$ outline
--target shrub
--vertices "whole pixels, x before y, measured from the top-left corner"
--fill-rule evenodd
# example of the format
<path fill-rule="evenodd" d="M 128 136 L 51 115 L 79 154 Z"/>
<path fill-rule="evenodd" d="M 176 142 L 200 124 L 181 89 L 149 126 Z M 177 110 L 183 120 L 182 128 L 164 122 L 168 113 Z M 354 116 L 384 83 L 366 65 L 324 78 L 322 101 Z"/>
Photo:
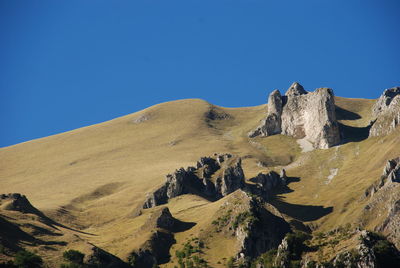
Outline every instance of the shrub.
<path fill-rule="evenodd" d="M 83 264 L 83 260 L 85 255 L 79 251 L 75 250 L 68 250 L 63 252 L 63 258 L 67 261 L 71 262 L 72 263 L 79 264 Z"/>
<path fill-rule="evenodd" d="M 33 268 L 42 267 L 43 262 L 41 257 L 31 252 L 24 250 L 17 252 L 14 259 L 14 265 L 21 268 Z"/>
<path fill-rule="evenodd" d="M 304 244 L 304 242 L 312 237 L 308 234 L 303 232 L 298 231 L 296 232 L 287 234 L 287 236 L 286 236 L 290 251 L 292 260 L 297 260 L 301 258 L 301 254 L 309 248 Z"/>
<path fill-rule="evenodd" d="M 274 268 L 274 263 L 277 252 L 277 250 L 276 249 L 272 249 L 264 253 L 257 259 L 256 264 L 257 262 L 261 264 L 266 268 Z"/>
<path fill-rule="evenodd" d="M 227 267 L 229 268 L 233 268 L 234 266 L 234 258 L 232 257 L 230 257 L 227 262 Z"/>

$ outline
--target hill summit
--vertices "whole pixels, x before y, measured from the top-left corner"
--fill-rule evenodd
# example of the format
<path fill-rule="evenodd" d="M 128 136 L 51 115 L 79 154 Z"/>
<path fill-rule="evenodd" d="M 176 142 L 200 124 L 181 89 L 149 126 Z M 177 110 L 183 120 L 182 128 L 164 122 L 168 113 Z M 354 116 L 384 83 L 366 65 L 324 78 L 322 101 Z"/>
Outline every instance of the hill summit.
<path fill-rule="evenodd" d="M 400 87 L 386 89 L 378 100 L 338 98 L 330 88 L 319 88 L 311 92 L 295 81 L 283 96 L 280 90 L 273 90 L 269 95 L 267 104 L 253 107 L 225 108 L 197 99 L 177 100 L 156 105 L 135 113 L 103 123 L 0 149 L 2 164 L 0 171 L 0 267 L 16 267 L 18 261 L 36 260 L 36 267 L 234 267 L 400 267 L 400 261 L 400 213 Z"/>

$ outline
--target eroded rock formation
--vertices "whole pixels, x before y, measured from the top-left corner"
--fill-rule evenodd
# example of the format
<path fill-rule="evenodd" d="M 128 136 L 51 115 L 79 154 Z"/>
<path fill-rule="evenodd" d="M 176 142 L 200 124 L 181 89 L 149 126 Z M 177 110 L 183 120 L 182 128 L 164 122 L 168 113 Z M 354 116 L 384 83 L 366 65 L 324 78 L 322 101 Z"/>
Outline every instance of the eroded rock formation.
<path fill-rule="evenodd" d="M 154 210 L 140 229 L 140 232 L 145 233 L 150 231 L 149 237 L 139 248 L 132 251 L 129 257 L 130 262 L 133 267 L 144 268 L 152 268 L 158 264 L 167 262 L 169 259 L 169 249 L 175 242 L 174 233 L 182 223 L 182 222 L 174 218 L 167 207 L 165 207 Z"/>
<path fill-rule="evenodd" d="M 287 178 L 286 173 L 284 169 L 282 169 L 281 174 L 275 173 L 277 172 L 272 171 L 266 174 L 262 173 L 260 173 L 255 177 L 249 180 L 251 181 L 255 183 L 256 183 L 256 187 L 250 187 L 252 186 L 247 187 L 252 193 L 257 195 L 260 196 L 266 200 L 268 200 L 273 192 L 275 190 L 280 187 L 285 186 L 287 183 Z"/>
<path fill-rule="evenodd" d="M 197 163 L 196 167 L 181 168 L 173 173 L 166 176 L 166 183 L 148 196 L 142 208 L 148 208 L 167 203 L 169 199 L 184 194 L 196 194 L 212 200 L 218 199 L 231 193 L 236 190 L 245 186 L 245 180 L 243 171 L 241 165 L 241 159 L 228 154 L 215 154 L 214 157 L 202 157 Z"/>
<path fill-rule="evenodd" d="M 332 90 L 328 88 L 320 88 L 313 92 L 307 92 L 298 82 L 293 83 L 283 97 L 278 90 L 274 90 L 270 95 L 268 101 L 268 109 L 267 116 L 259 127 L 253 131 L 249 133 L 249 137 L 264 136 L 268 136 L 276 134 L 282 134 L 292 136 L 299 139 L 305 138 L 313 144 L 314 148 L 328 148 L 339 143 L 340 139 L 338 124 L 336 120 L 334 96 Z"/>
<path fill-rule="evenodd" d="M 369 133 L 370 137 L 384 135 L 386 135 L 393 131 L 400 123 L 400 87 L 393 87 L 395 88 L 386 89 L 377 101 L 373 107 L 372 113 L 375 119 Z"/>

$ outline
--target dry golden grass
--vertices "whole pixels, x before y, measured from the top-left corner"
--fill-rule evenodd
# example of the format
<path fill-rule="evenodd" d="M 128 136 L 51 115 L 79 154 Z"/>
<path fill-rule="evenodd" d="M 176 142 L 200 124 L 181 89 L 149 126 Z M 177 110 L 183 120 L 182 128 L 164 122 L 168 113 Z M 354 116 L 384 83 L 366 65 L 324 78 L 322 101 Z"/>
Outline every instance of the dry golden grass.
<path fill-rule="evenodd" d="M 140 217 L 132 217 L 134 210 L 144 201 L 146 193 L 153 191 L 165 181 L 165 175 L 178 168 L 193 165 L 200 157 L 220 153 L 231 153 L 243 157 L 243 167 L 247 180 L 261 171 L 286 168 L 289 176 L 300 177 L 299 181 L 288 184 L 293 192 L 282 194 L 277 202 L 287 215 L 324 230 L 340 225 L 356 221 L 363 206 L 359 198 L 365 189 L 379 177 L 386 160 L 400 155 L 399 130 L 388 136 L 351 142 L 325 150 L 318 150 L 302 153 L 295 139 L 280 135 L 264 138 L 249 139 L 246 134 L 256 126 L 265 115 L 266 105 L 242 108 L 216 108 L 217 112 L 223 112 L 230 116 L 224 120 L 209 120 L 204 116 L 213 106 L 205 101 L 197 99 L 189 99 L 163 103 L 135 113 L 103 123 L 48 137 L 0 149 L 0 188 L 2 193 L 18 192 L 27 196 L 33 205 L 58 221 L 94 235 L 77 235 L 124 259 L 128 254 L 146 240 L 148 232 L 137 232 L 145 222 L 151 210 L 146 210 Z M 172 256 L 177 248 L 189 238 L 201 235 L 209 226 L 213 216 L 223 201 L 211 203 L 197 196 L 188 195 L 175 198 L 167 204 L 173 216 L 183 221 L 197 223 L 191 229 L 175 234 L 176 243 L 171 250 Z M 343 124 L 354 127 L 364 127 L 369 125 L 371 108 L 375 100 L 335 98 L 338 106 L 348 112 L 341 112 L 350 115 L 353 120 L 338 120 Z M 216 267 L 222 258 L 231 256 L 235 241 L 216 237 L 210 240 L 206 259 Z M 66 236 L 68 246 L 85 247 L 72 235 Z M 337 169 L 337 175 L 328 183 L 327 179 L 333 169 Z M 64 213 L 60 213 L 60 208 L 65 209 Z"/>

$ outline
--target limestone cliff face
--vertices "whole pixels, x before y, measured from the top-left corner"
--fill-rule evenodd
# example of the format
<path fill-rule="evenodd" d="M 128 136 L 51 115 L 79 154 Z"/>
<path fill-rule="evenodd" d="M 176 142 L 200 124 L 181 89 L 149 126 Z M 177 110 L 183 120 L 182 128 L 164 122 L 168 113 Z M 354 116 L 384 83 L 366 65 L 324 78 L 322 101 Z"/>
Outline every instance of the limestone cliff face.
<path fill-rule="evenodd" d="M 269 96 L 267 117 L 265 118 L 260 126 L 249 134 L 250 137 L 263 136 L 268 136 L 276 134 L 282 134 L 294 137 L 300 139 L 304 138 L 312 142 L 315 148 L 320 148 L 325 149 L 337 144 L 340 142 L 340 135 L 335 113 L 335 105 L 333 91 L 328 88 L 320 88 L 313 92 L 307 92 L 299 83 L 293 83 L 283 97 L 278 90 L 273 91 Z"/>
<path fill-rule="evenodd" d="M 375 119 L 375 121 L 372 126 L 369 133 L 370 137 L 384 135 L 386 135 L 393 131 L 400 123 L 400 87 L 395 87 L 390 89 L 386 89 L 377 101 L 373 108 L 372 113 Z"/>
<path fill-rule="evenodd" d="M 173 173 L 167 175 L 165 184 L 155 191 L 147 196 L 147 198 L 142 208 L 148 208 L 167 203 L 169 199 L 184 194 L 196 194 L 212 200 L 216 200 L 231 193 L 240 188 L 244 188 L 245 184 L 245 179 L 242 167 L 241 166 L 241 159 L 228 154 L 215 154 L 214 157 L 202 157 L 197 163 L 196 167 L 181 168 Z"/>

